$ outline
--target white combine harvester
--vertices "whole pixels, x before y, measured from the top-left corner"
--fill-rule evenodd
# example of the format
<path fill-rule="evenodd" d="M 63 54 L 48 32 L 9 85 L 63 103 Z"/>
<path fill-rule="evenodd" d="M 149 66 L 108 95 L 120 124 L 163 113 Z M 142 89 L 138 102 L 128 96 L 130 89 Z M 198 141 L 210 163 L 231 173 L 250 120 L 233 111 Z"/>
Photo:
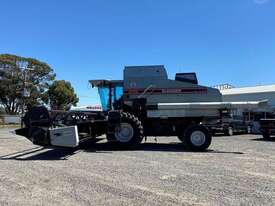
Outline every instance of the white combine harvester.
<path fill-rule="evenodd" d="M 214 117 L 219 118 L 221 110 L 244 107 L 252 109 L 266 106 L 266 102 L 222 102 L 222 96 L 218 89 L 198 85 L 197 79 L 195 73 L 180 73 L 176 74 L 175 80 L 169 80 L 164 66 L 157 65 L 155 66 L 138 66 L 124 67 L 124 80 L 90 80 L 91 85 L 98 88 L 103 111 L 93 112 L 71 112 L 65 113 L 57 118 L 50 115 L 48 111 L 43 107 L 36 107 L 30 110 L 24 118 L 25 128 L 17 130 L 17 134 L 25 136 L 35 144 L 47 146 L 56 146 L 75 147 L 91 138 L 95 138 L 104 134 L 109 142 L 113 142 L 115 146 L 126 148 L 139 145 L 145 136 L 177 136 L 188 149 L 195 151 L 202 151 L 208 148 L 212 140 L 212 136 L 208 129 L 201 124 L 205 118 Z"/>

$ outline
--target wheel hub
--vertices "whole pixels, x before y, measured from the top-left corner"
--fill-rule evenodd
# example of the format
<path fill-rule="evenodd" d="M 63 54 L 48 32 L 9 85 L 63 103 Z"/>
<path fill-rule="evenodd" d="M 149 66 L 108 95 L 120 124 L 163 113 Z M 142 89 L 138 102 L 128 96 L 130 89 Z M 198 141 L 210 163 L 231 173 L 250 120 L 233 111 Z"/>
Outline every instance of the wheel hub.
<path fill-rule="evenodd" d="M 116 139 L 120 142 L 129 142 L 132 138 L 134 135 L 134 130 L 132 126 L 130 125 L 132 124 L 126 123 L 121 123 L 119 127 L 116 128 L 115 135 Z"/>
<path fill-rule="evenodd" d="M 206 139 L 206 137 L 204 133 L 200 131 L 194 131 L 191 135 L 191 141 L 193 145 L 197 146 L 201 146 L 205 143 Z"/>

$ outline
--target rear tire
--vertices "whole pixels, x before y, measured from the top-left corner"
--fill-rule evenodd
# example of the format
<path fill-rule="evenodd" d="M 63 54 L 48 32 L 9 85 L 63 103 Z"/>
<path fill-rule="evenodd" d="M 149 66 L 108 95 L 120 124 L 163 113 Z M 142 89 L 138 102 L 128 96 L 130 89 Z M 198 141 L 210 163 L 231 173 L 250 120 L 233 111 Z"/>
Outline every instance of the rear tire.
<path fill-rule="evenodd" d="M 107 140 L 110 142 L 114 143 L 116 146 L 126 148 L 134 147 L 140 144 L 142 141 L 144 137 L 143 131 L 143 127 L 141 123 L 135 116 L 128 113 L 122 112 L 120 115 L 121 121 L 119 125 L 115 128 L 115 132 L 113 133 L 107 134 Z"/>
<path fill-rule="evenodd" d="M 188 127 L 179 138 L 183 143 L 186 148 L 193 151 L 205 151 L 210 145 L 212 141 L 212 137 L 211 134 L 204 126 L 200 125 L 194 125 L 189 127 Z"/>

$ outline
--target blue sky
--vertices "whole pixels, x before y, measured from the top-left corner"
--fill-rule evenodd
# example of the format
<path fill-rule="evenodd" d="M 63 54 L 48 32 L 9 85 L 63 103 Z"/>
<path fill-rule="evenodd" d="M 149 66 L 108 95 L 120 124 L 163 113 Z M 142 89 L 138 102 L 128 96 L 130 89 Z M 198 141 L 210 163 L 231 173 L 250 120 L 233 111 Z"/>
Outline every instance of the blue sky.
<path fill-rule="evenodd" d="M 275 0 L 152 0 L 138 0 L 134 1 L 124 0 L 49 0 L 45 1 L 29 0 L 2 0 L 0 7 L 0 53 L 11 53 L 23 56 L 33 57 L 46 62 L 55 70 L 58 79 L 70 80 L 80 98 L 80 105 L 92 104 L 98 102 L 98 97 L 95 91 L 90 88 L 88 84 L 89 79 L 105 78 L 110 79 L 121 79 L 124 65 L 131 65 L 164 64 L 171 78 L 173 78 L 176 72 L 197 72 L 200 84 L 207 85 L 214 85 L 222 83 L 230 83 L 236 86 L 249 86 L 275 83 Z"/>

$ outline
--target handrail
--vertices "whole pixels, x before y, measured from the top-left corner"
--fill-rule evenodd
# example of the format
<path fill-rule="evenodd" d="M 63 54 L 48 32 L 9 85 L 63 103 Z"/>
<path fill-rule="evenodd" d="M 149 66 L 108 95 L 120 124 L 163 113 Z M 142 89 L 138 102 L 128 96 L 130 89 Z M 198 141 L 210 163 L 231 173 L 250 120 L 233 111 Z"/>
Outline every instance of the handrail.
<path fill-rule="evenodd" d="M 145 95 L 147 91 L 153 87 L 154 87 L 156 86 L 152 84 L 150 85 L 137 97 L 140 98 Z M 152 92 L 149 94 L 152 94 L 153 90 Z"/>

